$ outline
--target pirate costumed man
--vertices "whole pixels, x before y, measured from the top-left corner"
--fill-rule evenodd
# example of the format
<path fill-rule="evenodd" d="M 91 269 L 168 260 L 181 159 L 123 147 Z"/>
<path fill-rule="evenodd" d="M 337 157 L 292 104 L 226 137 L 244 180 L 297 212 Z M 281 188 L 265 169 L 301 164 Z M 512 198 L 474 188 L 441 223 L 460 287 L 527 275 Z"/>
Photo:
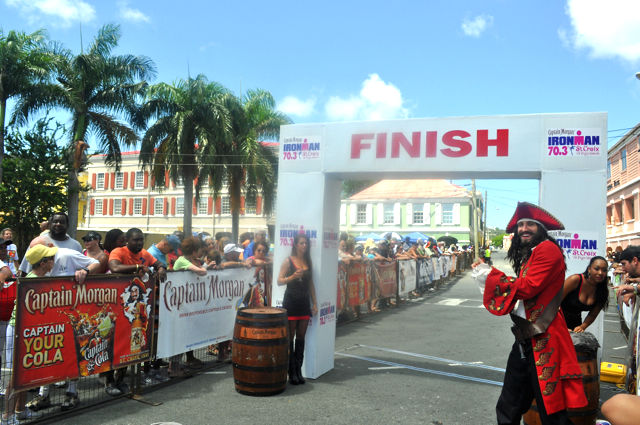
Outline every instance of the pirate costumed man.
<path fill-rule="evenodd" d="M 496 268 L 483 264 L 477 267 L 485 269 L 485 275 L 481 270 L 474 273 L 486 276 L 483 297 L 484 306 L 491 313 L 497 315 L 510 314 L 514 323 L 512 329 L 516 339 L 508 358 L 503 387 L 496 408 L 498 424 L 520 424 L 522 415 L 529 409 L 535 397 L 542 424 L 572 424 L 567 414 L 566 408 L 579 408 L 588 405 L 583 387 L 581 370 L 578 364 L 575 350 L 562 313 L 559 309 L 562 297 L 566 268 L 563 252 L 555 240 L 546 233 L 550 230 L 564 230 L 563 224 L 544 209 L 530 203 L 520 202 L 506 229 L 508 233 L 517 233 L 507 254 L 517 277 L 511 277 Z"/>

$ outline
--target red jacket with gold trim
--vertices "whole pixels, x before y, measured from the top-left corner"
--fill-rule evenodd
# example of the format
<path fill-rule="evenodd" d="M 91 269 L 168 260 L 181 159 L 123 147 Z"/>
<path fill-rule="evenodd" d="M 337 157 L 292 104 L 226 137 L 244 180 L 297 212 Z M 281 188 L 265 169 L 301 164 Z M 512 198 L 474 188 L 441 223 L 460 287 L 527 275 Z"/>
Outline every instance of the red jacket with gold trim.
<path fill-rule="evenodd" d="M 496 315 L 502 315 L 512 312 L 518 299 L 523 301 L 527 321 L 535 322 L 546 306 L 563 287 L 566 267 L 563 254 L 559 247 L 549 240 L 545 240 L 534 248 L 529 259 L 522 267 L 518 278 L 510 277 L 494 267 L 487 277 L 484 292 L 484 304 L 488 311 Z M 583 387 L 581 370 L 578 364 L 575 350 L 562 313 L 559 309 L 557 314 L 545 332 L 530 338 L 533 350 L 540 388 L 547 413 L 551 414 L 567 408 L 579 408 L 588 405 Z"/>

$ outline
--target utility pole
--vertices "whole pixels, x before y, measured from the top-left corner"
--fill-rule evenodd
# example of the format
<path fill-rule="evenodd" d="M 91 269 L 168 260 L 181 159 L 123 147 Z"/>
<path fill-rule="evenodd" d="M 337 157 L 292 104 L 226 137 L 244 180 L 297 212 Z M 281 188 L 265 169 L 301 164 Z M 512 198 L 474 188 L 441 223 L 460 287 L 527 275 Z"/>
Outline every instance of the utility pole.
<path fill-rule="evenodd" d="M 485 245 L 488 245 L 488 241 L 487 216 L 487 190 L 485 190 L 485 194 L 483 207 L 484 211 L 484 218 L 483 225 L 484 235 L 483 240 L 484 238 Z"/>
<path fill-rule="evenodd" d="M 474 258 L 478 258 L 479 253 L 478 240 L 478 222 L 477 205 L 476 192 L 475 179 L 472 179 L 472 196 L 473 218 L 473 232 L 474 254 Z"/>

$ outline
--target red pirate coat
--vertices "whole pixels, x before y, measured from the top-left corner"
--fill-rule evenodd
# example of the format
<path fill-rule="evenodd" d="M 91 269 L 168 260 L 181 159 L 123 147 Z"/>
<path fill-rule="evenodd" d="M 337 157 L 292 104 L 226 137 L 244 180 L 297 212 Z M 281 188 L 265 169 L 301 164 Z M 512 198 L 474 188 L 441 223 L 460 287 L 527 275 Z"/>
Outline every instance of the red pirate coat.
<path fill-rule="evenodd" d="M 566 268 L 563 255 L 559 247 L 549 240 L 545 240 L 534 248 L 529 259 L 522 267 L 518 278 L 510 277 L 494 267 L 487 277 L 484 292 L 484 304 L 488 311 L 496 315 L 502 315 L 512 312 L 518 299 L 523 301 L 527 321 L 534 322 L 541 315 L 545 307 L 563 287 Z M 575 350 L 562 313 L 559 309 L 557 313 L 545 332 L 530 338 L 533 351 L 540 389 L 547 413 L 551 414 L 569 408 L 579 408 L 588 405 L 583 387 L 581 370 L 578 364 Z"/>

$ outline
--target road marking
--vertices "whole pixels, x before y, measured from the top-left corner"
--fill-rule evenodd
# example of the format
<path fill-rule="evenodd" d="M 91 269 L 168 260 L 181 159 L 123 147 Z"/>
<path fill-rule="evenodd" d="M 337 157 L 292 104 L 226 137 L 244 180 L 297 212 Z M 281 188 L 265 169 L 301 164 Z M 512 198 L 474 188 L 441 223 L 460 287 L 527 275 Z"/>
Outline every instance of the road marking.
<path fill-rule="evenodd" d="M 403 367 L 399 366 L 384 366 L 382 367 L 370 367 L 367 369 L 372 370 L 386 370 L 399 369 L 403 369 Z"/>
<path fill-rule="evenodd" d="M 225 374 L 228 372 L 224 371 L 208 371 L 206 372 L 201 373 L 203 374 Z"/>
<path fill-rule="evenodd" d="M 627 348 L 627 346 L 625 345 L 623 346 L 621 346 L 612 348 L 612 350 L 618 350 Z"/>
<path fill-rule="evenodd" d="M 385 348 L 383 347 L 373 346 L 358 344 L 355 346 L 366 348 L 382 351 L 405 355 L 409 356 L 432 360 L 449 364 L 459 365 L 478 368 L 492 370 L 501 372 L 505 373 L 505 369 L 482 364 L 482 362 L 466 362 L 443 358 L 417 353 L 407 352 L 399 350 Z"/>
<path fill-rule="evenodd" d="M 457 306 L 461 304 L 466 301 L 468 300 L 466 299 L 448 298 L 437 302 L 436 304 L 440 305 L 453 306 Z"/>
<path fill-rule="evenodd" d="M 344 353 L 337 352 L 334 354 L 341 356 L 348 357 L 380 364 L 402 368 L 420 372 L 455 378 L 470 381 L 503 387 L 503 383 L 502 382 L 462 375 L 458 374 L 423 368 L 392 362 L 360 356 Z"/>

